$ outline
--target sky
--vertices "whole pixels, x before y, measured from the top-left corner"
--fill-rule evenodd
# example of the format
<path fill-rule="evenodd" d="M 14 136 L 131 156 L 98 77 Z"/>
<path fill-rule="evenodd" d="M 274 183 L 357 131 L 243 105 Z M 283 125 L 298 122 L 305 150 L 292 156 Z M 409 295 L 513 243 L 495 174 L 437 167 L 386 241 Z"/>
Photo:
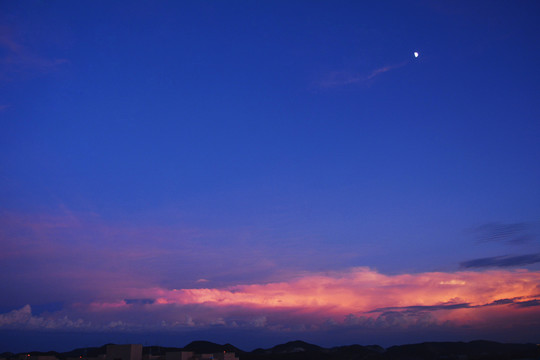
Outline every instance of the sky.
<path fill-rule="evenodd" d="M 0 351 L 67 350 L 113 342 L 182 347 L 194 339 L 230 343 L 246 351 L 298 339 L 325 346 L 378 344 L 383 346 L 428 341 L 468 341 L 479 339 L 509 342 L 540 342 L 540 40 L 540 3 L 534 1 L 68 1 L 0 1 L 0 289 Z"/>

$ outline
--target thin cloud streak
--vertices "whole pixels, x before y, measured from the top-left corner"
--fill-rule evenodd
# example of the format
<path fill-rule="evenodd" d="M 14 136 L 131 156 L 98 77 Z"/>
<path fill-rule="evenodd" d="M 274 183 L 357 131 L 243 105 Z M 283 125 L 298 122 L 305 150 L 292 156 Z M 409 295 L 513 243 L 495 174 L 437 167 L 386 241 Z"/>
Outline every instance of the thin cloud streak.
<path fill-rule="evenodd" d="M 10 76 L 15 73 L 45 73 L 54 70 L 59 66 L 70 62 L 66 59 L 60 58 L 47 58 L 36 53 L 30 49 L 18 40 L 14 30 L 6 26 L 0 27 L 0 47 L 3 51 L 3 55 L 0 58 L 0 62 L 3 66 L 3 70 L 0 74 L 0 76 L 5 77 Z"/>
<path fill-rule="evenodd" d="M 525 222 L 515 223 L 510 223 L 492 222 L 484 224 L 473 229 L 473 231 L 477 234 L 479 242 L 501 242 L 513 245 L 518 245 L 530 242 L 536 237 L 531 233 L 530 224 Z"/>
<path fill-rule="evenodd" d="M 431 311 L 446 310 L 467 309 L 491 306 L 506 305 L 514 305 L 518 307 L 536 306 L 536 303 L 540 300 L 532 300 L 520 301 L 525 297 L 517 297 L 513 299 L 500 299 L 486 304 L 476 305 L 472 305 L 469 303 L 450 303 L 438 305 L 405 306 L 397 307 L 389 307 L 377 309 L 367 312 L 370 313 L 381 313 L 391 311 L 400 311 L 413 313 L 420 312 Z"/>
<path fill-rule="evenodd" d="M 476 268 L 499 267 L 509 267 L 529 265 L 531 264 L 540 263 L 540 253 L 536 253 L 534 254 L 530 254 L 514 256 L 499 256 L 474 259 L 459 263 L 462 268 Z"/>
<path fill-rule="evenodd" d="M 389 71 L 395 69 L 402 67 L 409 63 L 408 61 L 405 61 L 398 64 L 390 65 L 376 69 L 367 77 L 368 80 L 372 79 L 377 76 L 384 73 Z"/>
<path fill-rule="evenodd" d="M 400 63 L 386 66 L 378 68 L 374 70 L 368 75 L 362 75 L 354 73 L 340 72 L 334 72 L 329 75 L 326 80 L 320 81 L 319 86 L 323 88 L 327 88 L 343 86 L 354 84 L 358 84 L 367 82 L 371 80 L 380 75 L 392 70 L 403 67 L 409 63 L 409 61 L 405 61 Z"/>

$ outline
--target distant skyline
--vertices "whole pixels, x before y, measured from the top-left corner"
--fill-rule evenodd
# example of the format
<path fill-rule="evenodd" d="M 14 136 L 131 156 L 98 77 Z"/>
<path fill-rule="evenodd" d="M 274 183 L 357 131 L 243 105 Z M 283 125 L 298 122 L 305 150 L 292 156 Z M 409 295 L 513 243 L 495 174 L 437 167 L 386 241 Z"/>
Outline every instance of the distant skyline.
<path fill-rule="evenodd" d="M 61 350 L 113 342 L 180 346 L 199 339 L 232 344 L 246 350 L 299 339 L 325 346 L 352 344 L 390 345 L 427 341 L 467 341 L 480 339 L 509 342 L 539 342 L 540 322 L 540 44 L 539 3 L 535 1 L 331 1 L 70 2 L 72 1 L 0 2 L 0 290 L 0 341 L 0 351 Z"/>

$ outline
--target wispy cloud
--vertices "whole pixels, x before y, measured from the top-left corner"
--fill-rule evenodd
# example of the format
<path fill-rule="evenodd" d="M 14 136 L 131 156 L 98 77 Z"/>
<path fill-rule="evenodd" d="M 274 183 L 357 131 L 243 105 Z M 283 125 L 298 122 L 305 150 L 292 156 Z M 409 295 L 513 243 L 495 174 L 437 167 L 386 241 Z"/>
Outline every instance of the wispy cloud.
<path fill-rule="evenodd" d="M 516 303 L 516 306 L 521 307 L 533 307 L 540 306 L 540 299 L 536 299 L 532 300 L 524 301 Z"/>
<path fill-rule="evenodd" d="M 371 73 L 367 78 L 368 80 L 373 78 L 381 74 L 388 72 L 388 71 L 402 67 L 409 63 L 408 61 L 403 61 L 405 62 L 397 63 L 399 64 L 390 65 L 375 69 Z"/>
<path fill-rule="evenodd" d="M 319 86 L 323 88 L 327 88 L 343 86 L 354 84 L 359 84 L 366 83 L 372 80 L 378 76 L 385 73 L 395 69 L 400 68 L 408 64 L 410 61 L 405 61 L 400 63 L 385 66 L 377 68 L 373 70 L 369 73 L 365 74 L 346 72 L 332 72 L 328 74 L 326 78 L 318 83 Z"/>
<path fill-rule="evenodd" d="M 524 297 L 522 296 L 510 299 L 500 299 L 484 304 L 480 304 L 474 305 L 470 303 L 458 303 L 452 302 L 436 305 L 424 305 L 408 306 L 388 307 L 375 309 L 367 313 L 383 313 L 391 311 L 399 311 L 412 313 L 423 312 L 441 311 L 446 310 L 469 309 L 482 307 L 506 305 L 514 305 L 519 307 L 536 306 L 539 300 L 536 299 L 523 301 Z"/>
<path fill-rule="evenodd" d="M 248 283 L 279 279 L 292 268 L 311 263 L 329 261 L 329 252 L 304 251 L 305 256 L 301 259 L 294 253 L 286 253 L 261 241 L 246 241 L 244 229 L 208 229 L 187 225 L 176 219 L 173 225 L 157 225 L 153 222 L 138 221 L 137 225 L 107 221 L 96 214 L 75 212 L 61 208 L 53 212 L 29 214 L 13 212 L 0 212 L 0 241 L 2 245 L 0 257 L 4 270 L 0 275 L 15 290 L 14 281 L 37 282 L 34 286 L 17 292 L 21 296 L 32 291 L 32 297 L 50 296 L 51 288 L 60 288 L 68 297 L 68 301 L 91 296 L 101 295 L 110 297 L 124 287 L 152 287 L 157 284 L 163 287 L 179 288 L 209 286 L 222 286 L 239 282 Z M 28 266 L 17 267 L 22 262 Z"/>
<path fill-rule="evenodd" d="M 508 267 L 521 266 L 533 264 L 540 262 L 540 253 L 531 254 L 514 256 L 507 256 L 509 255 L 482 258 L 474 259 L 459 263 L 462 268 L 475 268 L 498 267 Z"/>
<path fill-rule="evenodd" d="M 0 49 L 2 49 L 2 54 L 0 57 L 0 63 L 2 66 L 1 77 L 10 77 L 16 74 L 42 73 L 54 70 L 60 65 L 67 63 L 69 60 L 62 58 L 53 58 L 44 56 L 33 50 L 17 38 L 16 30 L 3 25 L 0 29 Z"/>
<path fill-rule="evenodd" d="M 453 310 L 458 309 L 471 308 L 471 303 L 450 303 L 449 304 L 431 305 L 423 305 L 400 307 L 392 307 L 378 308 L 370 311 L 367 313 L 376 313 L 392 311 L 401 310 L 399 311 L 415 312 L 426 311 L 449 310 Z"/>
<path fill-rule="evenodd" d="M 493 222 L 484 224 L 473 229 L 477 236 L 479 242 L 502 242 L 515 245 L 525 243 L 534 240 L 534 236 L 530 231 L 530 225 L 524 222 L 516 223 L 510 223 Z"/>

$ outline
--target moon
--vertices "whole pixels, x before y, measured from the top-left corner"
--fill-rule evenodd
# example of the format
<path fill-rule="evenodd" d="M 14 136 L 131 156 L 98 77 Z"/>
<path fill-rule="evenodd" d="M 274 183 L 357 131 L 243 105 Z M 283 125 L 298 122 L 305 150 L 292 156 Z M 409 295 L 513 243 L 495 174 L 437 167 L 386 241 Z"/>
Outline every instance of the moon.
<path fill-rule="evenodd" d="M 419 57 L 419 53 L 415 51 L 414 53 L 414 57 L 417 58 Z"/>

